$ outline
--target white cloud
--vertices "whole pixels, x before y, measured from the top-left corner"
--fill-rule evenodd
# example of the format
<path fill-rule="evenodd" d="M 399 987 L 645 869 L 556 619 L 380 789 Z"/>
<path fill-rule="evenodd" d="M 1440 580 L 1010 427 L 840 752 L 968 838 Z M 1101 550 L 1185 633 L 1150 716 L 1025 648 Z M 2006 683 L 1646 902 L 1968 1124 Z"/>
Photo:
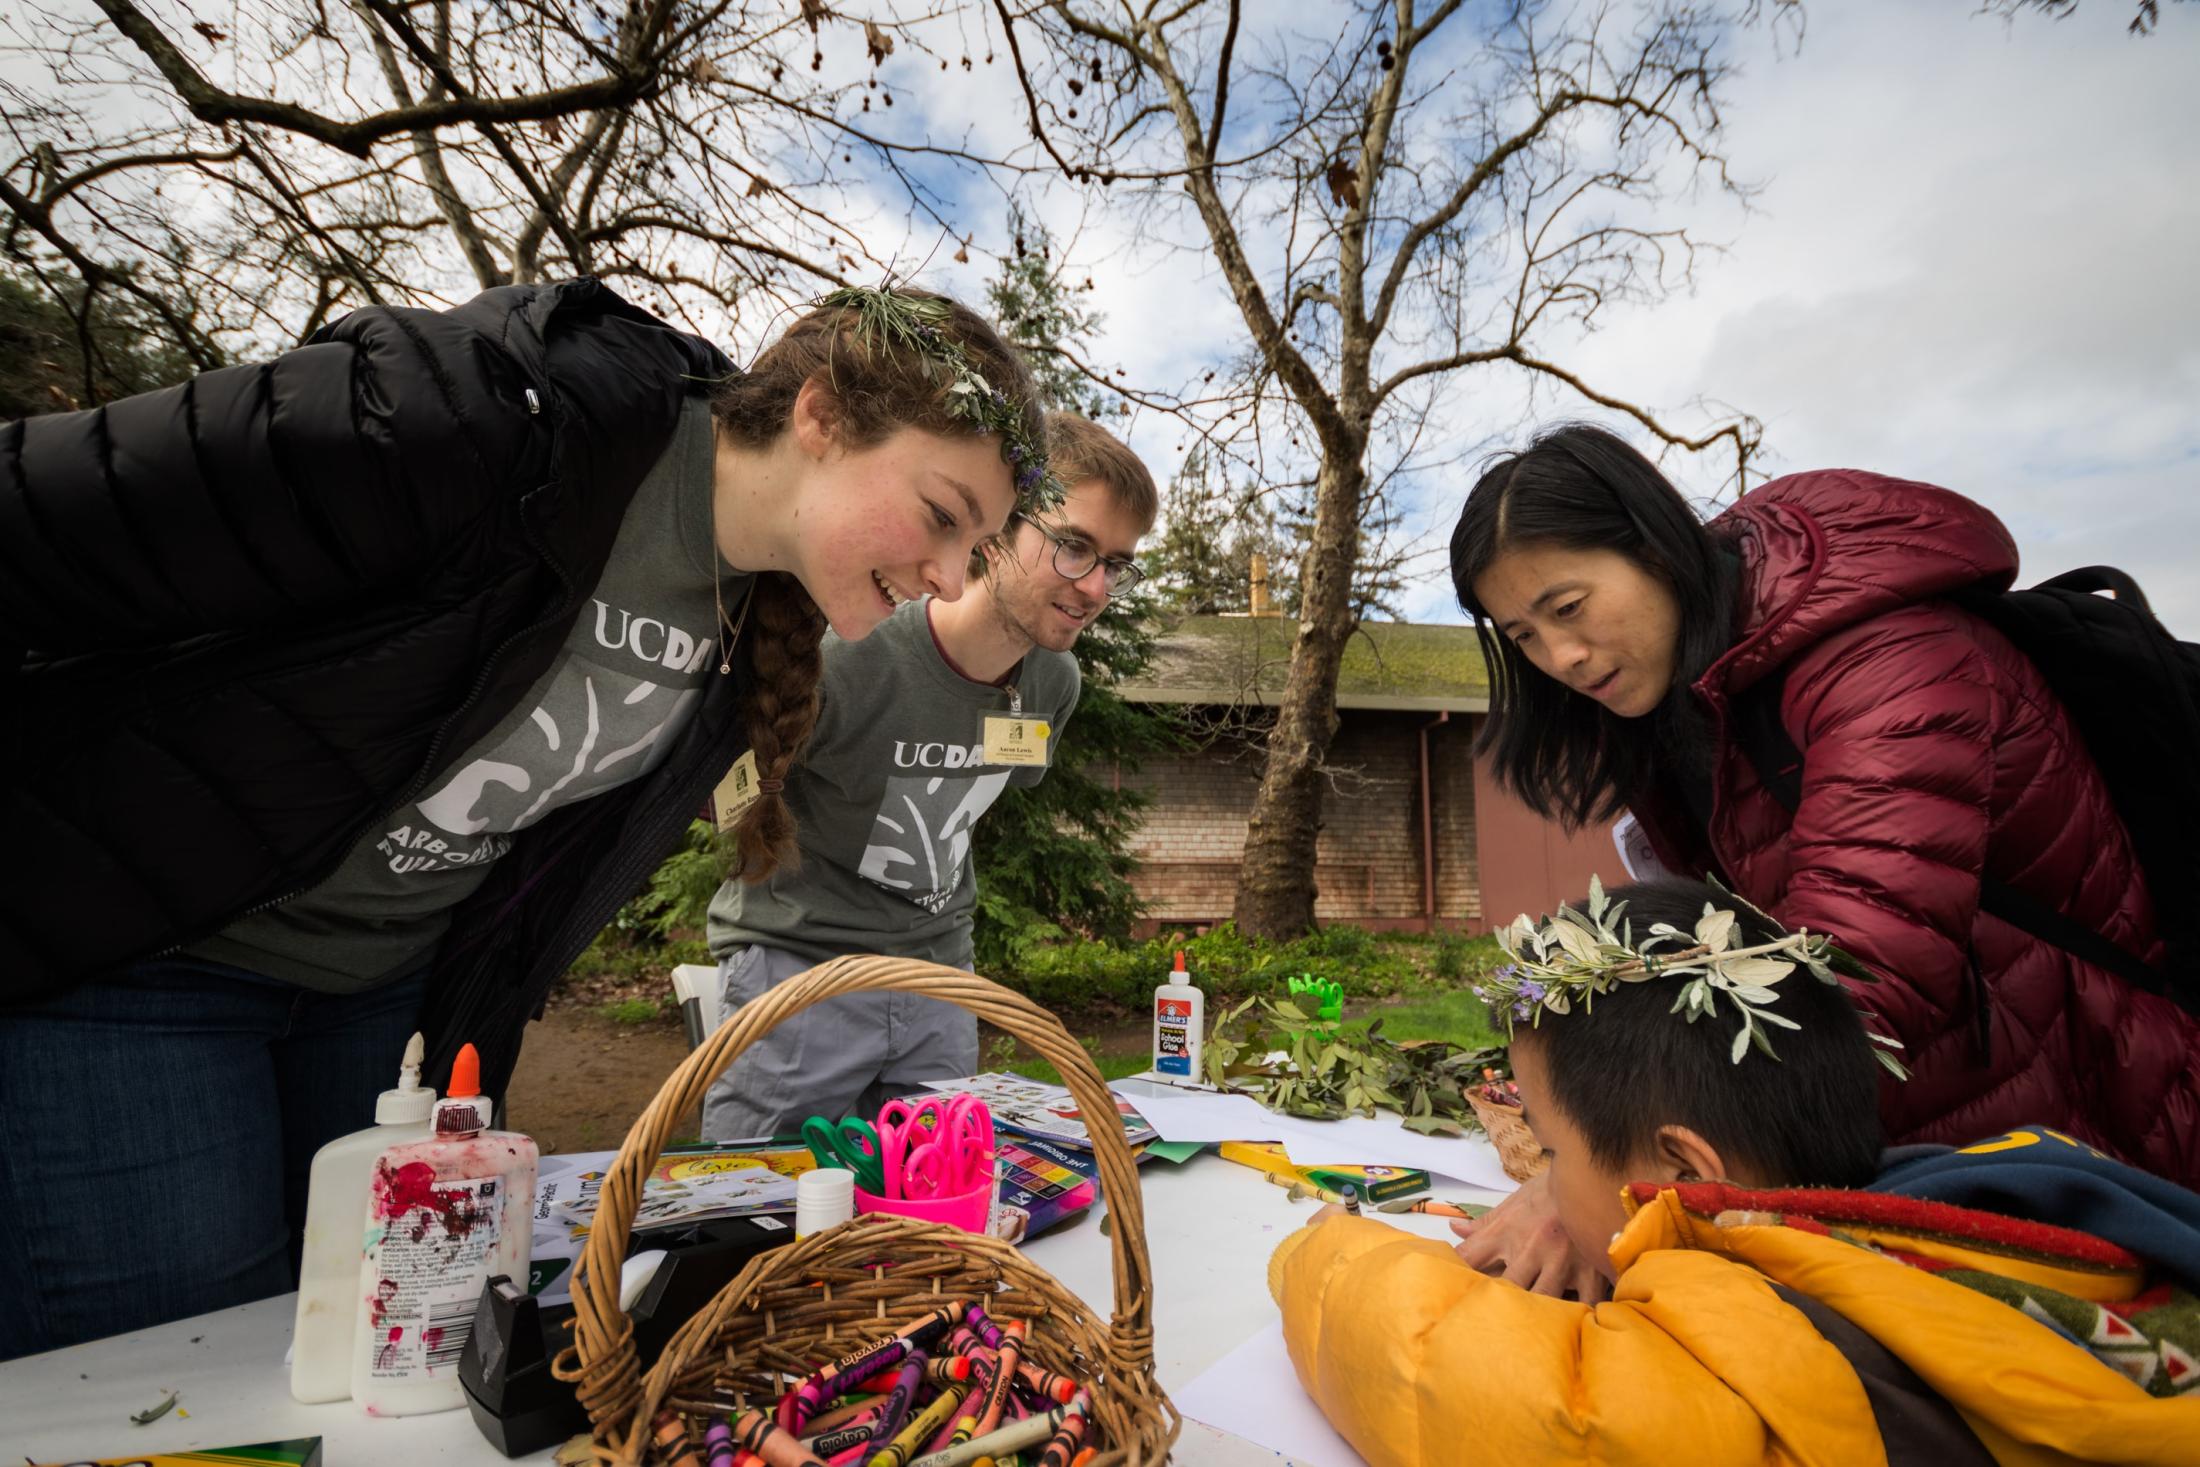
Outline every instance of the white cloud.
<path fill-rule="evenodd" d="M 2110 562 L 2134 571 L 2179 633 L 2200 639 L 2200 201 L 2200 18 L 2172 8 L 2152 38 L 2126 36 L 2127 6 L 2095 0 L 2063 23 L 2029 15 L 2014 25 L 1979 16 L 1966 0 L 1844 0 L 1812 8 L 1803 47 L 1780 57 L 1761 31 L 1735 43 L 1745 69 L 1727 111 L 1729 152 L 1738 173 L 1767 185 L 1750 217 L 1707 199 L 1686 215 L 1732 252 L 1705 263 L 1694 291 L 1618 318 L 1559 354 L 1599 387 L 1697 424 L 1685 405 L 1700 398 L 1733 404 L 1765 419 L 1774 472 L 1845 464 L 1941 482 L 1989 504 L 2012 525 L 2032 579 L 2080 564 Z M 1083 244 L 1110 319 L 1104 354 L 1141 382 L 1174 385 L 1242 342 L 1242 331 L 1212 263 L 1152 251 L 1141 220 L 1102 215 Z M 1451 452 L 1550 418 L 1596 416 L 1579 401 L 1485 375 L 1460 380 L 1445 401 Z M 1471 476 L 1471 462 L 1424 479 L 1409 524 L 1427 546 L 1442 546 Z M 1417 619 L 1459 618 L 1439 556 L 1407 604 Z M 1674 454 L 1666 466 L 1690 493 L 1715 492 L 1725 465 Z M 1136 441 L 1160 469 L 1174 463 L 1174 433 L 1164 428 Z"/>
<path fill-rule="evenodd" d="M 1761 415 L 1780 471 L 1839 464 L 1943 482 L 1995 508 L 2018 536 L 2028 579 L 2099 561 L 2133 570 L 2176 631 L 2200 638 L 2200 241 L 2200 170 L 2191 147 L 2200 108 L 2190 81 L 2200 60 L 2200 29 L 2174 12 L 2152 39 L 2126 37 L 2120 7 L 2095 3 L 2060 25 L 2031 17 L 2010 28 L 1956 6 L 1926 7 L 1884 0 L 1815 9 L 1801 55 L 1752 70 L 1730 114 L 1733 151 L 1744 172 L 1770 176 L 1761 216 L 1749 221 L 1696 295 L 1635 316 L 1578 351 L 1585 366 L 1620 392 L 1671 404 L 1707 394 Z"/>

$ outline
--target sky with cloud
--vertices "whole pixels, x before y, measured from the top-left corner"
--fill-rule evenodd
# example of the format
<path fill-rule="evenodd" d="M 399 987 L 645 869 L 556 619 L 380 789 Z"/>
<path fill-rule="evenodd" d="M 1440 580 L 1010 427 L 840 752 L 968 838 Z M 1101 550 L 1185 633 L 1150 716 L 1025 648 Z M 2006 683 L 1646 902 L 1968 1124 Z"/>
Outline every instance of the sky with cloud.
<path fill-rule="evenodd" d="M 2089 0 L 2068 20 L 1983 18 L 1964 0 L 1842 0 L 1812 5 L 1800 46 L 1754 31 L 1734 43 L 1742 74 L 1730 90 L 1726 147 L 1737 172 L 1765 185 L 1748 218 L 1714 200 L 1667 210 L 1729 245 L 1686 294 L 1607 318 L 1597 334 L 1568 344 L 1563 361 L 1622 398 L 1676 408 L 1701 398 L 1729 403 L 1764 420 L 1772 472 L 1847 465 L 1942 483 L 1992 506 L 2016 532 L 2029 579 L 2102 561 L 2134 571 L 2179 634 L 2200 639 L 2200 139 L 2200 15 L 2169 5 L 2153 37 L 2127 36 L 2124 0 Z M 1187 221 L 1092 206 L 1091 192 L 1063 190 L 1034 200 L 1059 233 L 1078 233 L 1074 257 L 1108 320 L 1095 354 L 1139 383 L 1176 387 L 1243 342 L 1220 278 L 1200 252 L 1161 247 L 1191 241 Z M 1579 401 L 1505 388 L 1462 396 L 1438 425 L 1461 449 L 1524 432 L 1531 418 L 1599 416 Z M 1432 547 L 1444 542 L 1472 464 L 1425 477 L 1409 498 L 1409 530 Z M 1415 620 L 1459 619 L 1439 557 L 1406 601 Z M 1176 423 L 1147 417 L 1132 438 L 1158 470 L 1174 467 L 1186 435 Z M 1665 461 L 1689 493 L 1715 494 L 1725 466 L 1680 455 Z M 960 71 L 917 88 L 919 109 L 969 111 Z M 975 122 L 974 139 L 1013 145 L 1022 113 L 1007 101 Z M 997 235 L 998 195 L 967 183 L 959 200 L 980 233 Z M 981 258 L 956 285 L 973 289 L 984 276 Z"/>

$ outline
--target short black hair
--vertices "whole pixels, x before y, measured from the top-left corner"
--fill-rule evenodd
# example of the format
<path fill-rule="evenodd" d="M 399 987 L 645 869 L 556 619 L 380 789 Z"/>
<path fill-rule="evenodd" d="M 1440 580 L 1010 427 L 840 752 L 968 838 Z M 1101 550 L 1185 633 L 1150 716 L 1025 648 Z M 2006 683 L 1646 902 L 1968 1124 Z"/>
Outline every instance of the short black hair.
<path fill-rule="evenodd" d="M 1874 1179 L 1884 1138 L 1877 1104 L 1880 1065 L 1846 984 L 1825 984 L 1800 967 L 1779 983 L 1774 1011 L 1801 1027 L 1770 1030 L 1777 1061 L 1752 1047 L 1737 1064 L 1729 1057 L 1738 1019 L 1727 1002 L 1691 1023 L 1673 1009 L 1679 980 L 1624 983 L 1563 1015 L 1543 1014 L 1539 1025 L 1515 1025 L 1512 1042 L 1538 1046 L 1552 1095 L 1600 1164 L 1619 1169 L 1653 1151 L 1660 1126 L 1682 1124 L 1704 1136 L 1729 1162 L 1742 1164 L 1775 1185 L 1859 1187 Z M 1614 889 L 1638 938 L 1658 921 L 1691 931 L 1707 904 L 1737 912 L 1736 946 L 1778 940 L 1784 929 L 1703 883 L 1668 879 Z"/>
<path fill-rule="evenodd" d="M 1473 619 L 1490 679 L 1490 708 L 1476 750 L 1490 755 L 1497 780 L 1536 813 L 1573 828 L 1612 817 L 1655 782 L 1661 747 L 1694 734 L 1656 726 L 1687 703 L 1687 690 L 1734 641 L 1741 576 L 1739 551 L 1707 527 L 1694 508 L 1648 459 L 1610 431 L 1569 423 L 1543 431 L 1522 451 L 1502 456 L 1483 474 L 1467 498 L 1450 543 L 1451 570 L 1460 607 Z M 1675 598 L 1681 620 L 1674 686 L 1649 725 L 1623 718 L 1536 669 L 1516 643 L 1496 631 L 1473 585 L 1505 552 L 1535 543 L 1619 553 L 1665 585 Z"/>

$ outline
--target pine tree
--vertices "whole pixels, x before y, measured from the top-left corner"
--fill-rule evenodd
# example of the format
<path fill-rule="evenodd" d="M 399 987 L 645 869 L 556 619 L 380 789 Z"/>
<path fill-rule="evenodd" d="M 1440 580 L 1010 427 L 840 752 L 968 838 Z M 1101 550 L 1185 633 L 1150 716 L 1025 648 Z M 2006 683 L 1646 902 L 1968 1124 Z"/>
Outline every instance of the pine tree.
<path fill-rule="evenodd" d="M 1006 789 L 986 816 L 975 842 L 977 905 L 974 938 L 978 970 L 998 972 L 1012 966 L 1019 944 L 1063 934 L 1123 934 L 1140 909 L 1129 878 L 1136 865 L 1129 846 L 1149 797 L 1118 786 L 1117 773 L 1180 741 L 1166 716 L 1123 699 L 1115 689 L 1150 664 L 1155 640 L 1152 598 L 1136 593 L 1114 604 L 1078 637 L 1074 650 L 1084 682 L 1080 703 L 1053 750 L 1048 776 L 1035 787 Z M 1045 228 L 1012 209 L 1008 223 L 1015 246 L 988 287 L 987 304 L 1005 335 L 1023 349 L 1052 407 L 1100 418 L 1121 410 L 1118 403 L 1077 370 L 1059 349 L 1076 349 L 1100 323 L 1099 315 L 1080 306 L 1062 279 L 1052 241 Z"/>

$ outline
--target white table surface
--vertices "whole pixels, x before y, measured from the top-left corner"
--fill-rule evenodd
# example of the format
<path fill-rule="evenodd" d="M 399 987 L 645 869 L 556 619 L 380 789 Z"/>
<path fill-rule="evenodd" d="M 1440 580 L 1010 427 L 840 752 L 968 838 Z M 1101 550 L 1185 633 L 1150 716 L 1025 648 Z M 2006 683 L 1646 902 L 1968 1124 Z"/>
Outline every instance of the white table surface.
<path fill-rule="evenodd" d="M 324 1467 L 364 1464 L 495 1464 L 507 1460 L 477 1432 L 466 1409 L 408 1418 L 367 1418 L 349 1401 L 309 1406 L 292 1401 L 284 1363 L 296 1302 L 286 1296 L 0 1365 L 0 1462 L 59 1462 L 158 1450 L 201 1449 L 316 1435 L 324 1437 Z M 1140 1168 L 1156 1288 L 1154 1316 L 1158 1376 L 1165 1390 L 1177 1391 L 1276 1318 L 1266 1285 L 1266 1265 L 1275 1245 L 1314 1212 L 1252 1171 L 1208 1152 L 1180 1165 L 1155 1158 Z M 1108 1242 L 1092 1214 L 1031 1244 L 1028 1255 L 1104 1315 L 1112 1306 L 1112 1264 Z M 1274 1467 L 1293 1459 L 1187 1420 L 1171 1460 L 1196 1467 Z M 142 1428 L 128 1420 L 173 1389 L 181 1408 Z M 1427 1236 L 1449 1238 L 1444 1220 L 1416 1214 L 1389 1219 Z M 1485 1202 L 1498 1199 L 1439 1182 L 1438 1195 Z M 522 1461 L 546 1464 L 548 1452 Z"/>

